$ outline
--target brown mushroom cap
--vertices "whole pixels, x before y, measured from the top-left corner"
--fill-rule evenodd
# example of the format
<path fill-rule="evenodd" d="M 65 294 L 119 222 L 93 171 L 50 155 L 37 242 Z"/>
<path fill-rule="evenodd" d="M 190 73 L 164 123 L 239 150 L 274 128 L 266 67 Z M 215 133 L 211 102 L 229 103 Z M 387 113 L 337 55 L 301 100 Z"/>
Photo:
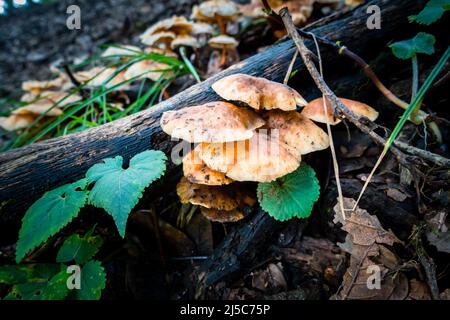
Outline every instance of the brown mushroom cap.
<path fill-rule="evenodd" d="M 208 43 L 211 47 L 216 48 L 234 48 L 238 46 L 238 41 L 234 38 L 227 35 L 219 35 L 208 40 Z"/>
<path fill-rule="evenodd" d="M 81 96 L 74 94 L 70 94 L 66 92 L 54 91 L 43 91 L 40 95 L 33 98 L 33 100 L 31 96 L 27 97 L 23 97 L 23 99 L 32 99 L 30 100 L 26 101 L 30 103 L 12 111 L 12 114 L 17 115 L 23 115 L 27 114 L 38 115 L 44 114 L 47 116 L 57 116 L 62 114 L 62 110 L 59 108 L 67 105 L 82 100 Z M 58 102 L 57 106 L 54 105 Z"/>
<path fill-rule="evenodd" d="M 22 84 L 22 90 L 30 92 L 35 95 L 37 95 L 46 90 L 50 90 L 59 88 L 66 84 L 69 81 L 65 75 L 61 74 L 60 76 L 56 78 L 51 80 L 37 81 L 36 80 L 24 81 Z"/>
<path fill-rule="evenodd" d="M 212 86 L 215 92 L 225 99 L 235 101 L 240 101 L 245 103 L 257 110 L 264 109 L 268 110 L 273 109 L 279 109 L 287 111 L 295 110 L 297 105 L 302 106 L 306 105 L 306 102 L 298 92 L 291 88 L 283 84 L 271 81 L 266 79 L 243 74 L 233 74 L 216 81 Z"/>
<path fill-rule="evenodd" d="M 210 186 L 192 183 L 185 177 L 182 177 L 176 188 L 177 189 L 177 193 L 182 203 L 189 203 L 207 208 L 211 208 L 228 211 L 247 206 L 254 205 L 255 201 L 256 201 L 244 187 L 239 185 L 217 186 Z"/>
<path fill-rule="evenodd" d="M 228 20 L 233 20 L 237 16 L 239 12 L 239 8 L 234 2 L 227 0 L 209 0 L 197 5 L 192 8 L 192 13 L 191 18 L 196 20 L 209 22 L 215 20 L 215 18 L 219 16 Z"/>
<path fill-rule="evenodd" d="M 10 116 L 6 117 L 0 117 L 0 127 L 7 131 L 13 131 L 23 129 L 27 127 L 32 124 L 36 117 L 34 115 L 30 114 L 23 114 L 19 115 L 11 114 Z"/>
<path fill-rule="evenodd" d="M 299 113 L 295 111 L 285 112 L 275 110 L 271 110 L 264 114 L 263 117 L 266 122 L 265 128 L 271 129 L 271 134 L 278 134 L 280 139 L 289 152 L 295 156 L 305 154 L 316 151 L 325 149 L 329 147 L 329 142 L 328 135 L 312 121 Z"/>
<path fill-rule="evenodd" d="M 173 33 L 178 35 L 185 34 L 189 34 L 192 30 L 192 22 L 188 21 L 184 16 L 173 16 L 170 18 L 164 19 L 156 23 L 147 29 L 144 33 L 140 35 L 140 38 L 143 43 L 147 44 L 146 39 L 152 35 L 166 31 L 169 31 Z"/>
<path fill-rule="evenodd" d="M 255 129 L 264 125 L 264 121 L 255 112 L 244 108 L 240 108 L 230 103 L 218 101 L 196 106 L 188 107 L 173 111 L 168 111 L 163 114 L 160 123 L 162 130 L 173 137 L 185 140 L 192 143 L 205 142 L 223 142 L 243 140 L 248 139 L 252 137 Z"/>
<path fill-rule="evenodd" d="M 314 121 L 322 123 L 327 123 L 327 119 L 330 125 L 335 125 L 341 122 L 340 118 L 335 117 L 331 103 L 326 99 L 327 113 L 328 118 L 325 115 L 323 105 L 323 99 L 324 98 L 320 97 L 309 102 L 302 111 L 302 115 Z M 344 105 L 353 112 L 358 115 L 367 117 L 372 121 L 376 120 L 379 115 L 377 111 L 368 105 L 360 102 L 348 99 L 343 98 L 339 98 Z"/>
<path fill-rule="evenodd" d="M 175 39 L 176 35 L 174 32 L 166 31 L 162 31 L 157 33 L 145 36 L 141 36 L 141 42 L 147 45 L 154 46 L 162 43 L 163 44 L 168 46 L 174 38 Z"/>
<path fill-rule="evenodd" d="M 214 170 L 222 172 L 232 179 L 238 181 L 249 181 L 270 182 L 297 169 L 300 164 L 301 156 L 294 156 L 277 140 L 272 139 L 269 135 L 259 132 L 257 132 L 250 140 L 225 143 L 202 143 L 195 148 L 197 152 L 206 165 Z"/>
<path fill-rule="evenodd" d="M 171 48 L 173 49 L 184 46 L 185 47 L 199 48 L 200 46 L 200 44 L 197 39 L 189 35 L 179 35 L 181 36 L 177 36 L 171 43 Z"/>
<path fill-rule="evenodd" d="M 226 177 L 224 173 L 212 170 L 205 164 L 194 150 L 191 150 L 183 159 L 183 171 L 184 175 L 191 183 L 207 185 L 224 185 L 229 184 L 234 181 Z"/>
<path fill-rule="evenodd" d="M 193 35 L 208 34 L 212 34 L 214 33 L 214 29 L 211 24 L 207 23 L 204 23 L 198 22 L 193 24 L 192 33 Z"/>
<path fill-rule="evenodd" d="M 207 218 L 207 219 L 211 221 L 224 223 L 229 222 L 236 222 L 244 218 L 244 214 L 243 214 L 242 210 L 237 209 L 229 210 L 229 211 L 210 208 L 200 207 L 200 210 L 203 216 Z"/>
<path fill-rule="evenodd" d="M 104 85 L 106 88 L 110 88 L 121 83 L 126 80 L 124 77 L 125 71 L 122 71 L 113 77 L 115 78 L 110 79 L 117 70 L 117 68 L 113 67 L 109 68 L 99 67 L 94 67 L 92 69 L 75 73 L 75 77 L 81 82 L 86 82 L 87 85 L 92 86 L 100 86 Z M 119 87 L 115 89 L 120 90 L 125 90 L 129 89 L 129 83 L 124 83 Z M 110 80 L 106 83 L 105 83 L 109 78 Z"/>
<path fill-rule="evenodd" d="M 147 78 L 153 81 L 158 81 L 161 77 L 168 78 L 173 74 L 168 65 L 163 63 L 150 60 L 142 60 L 137 62 L 132 65 L 125 71 L 124 75 L 124 79 L 128 80 L 137 77 L 136 79 Z"/>

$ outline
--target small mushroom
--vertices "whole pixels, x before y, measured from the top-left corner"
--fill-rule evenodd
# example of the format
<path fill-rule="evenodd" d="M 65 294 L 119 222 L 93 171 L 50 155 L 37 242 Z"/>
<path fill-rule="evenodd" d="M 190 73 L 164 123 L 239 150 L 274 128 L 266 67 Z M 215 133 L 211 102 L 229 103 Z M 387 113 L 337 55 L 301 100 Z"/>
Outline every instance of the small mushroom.
<path fill-rule="evenodd" d="M 323 105 L 323 99 L 324 98 L 320 97 L 309 102 L 302 111 L 302 115 L 316 122 L 325 123 L 329 122 L 330 125 L 335 125 L 341 122 L 340 118 L 335 117 L 331 103 L 326 99 L 327 113 L 328 118 L 325 115 Z M 376 120 L 379 114 L 375 109 L 364 103 L 348 99 L 343 98 L 339 98 L 344 105 L 353 112 L 358 115 L 366 117 L 372 121 Z"/>
<path fill-rule="evenodd" d="M 199 6 L 195 5 L 192 10 L 191 19 L 194 19 L 198 21 L 202 21 L 210 23 L 213 22 L 217 22 L 221 33 L 224 34 L 226 33 L 226 26 L 227 22 L 235 19 L 239 13 L 239 9 L 237 5 L 233 2 L 228 0 L 210 0 L 201 3 Z"/>
<path fill-rule="evenodd" d="M 68 77 L 63 74 L 60 75 L 60 76 L 54 79 L 50 80 L 39 81 L 35 80 L 26 81 L 22 83 L 22 90 L 26 91 L 36 96 L 40 94 L 40 93 L 44 91 L 58 89 L 62 87 L 68 82 L 69 82 Z"/>
<path fill-rule="evenodd" d="M 172 41 L 176 38 L 176 34 L 174 32 L 166 31 L 162 31 L 160 32 L 144 37 L 146 38 L 141 38 L 141 42 L 147 45 L 152 46 L 156 46 L 163 49 L 167 49 L 170 48 L 170 45 Z"/>
<path fill-rule="evenodd" d="M 181 36 L 177 36 L 171 43 L 171 49 L 174 50 L 177 48 L 182 47 L 200 48 L 200 44 L 197 40 L 197 39 L 189 35 L 179 35 Z"/>
<path fill-rule="evenodd" d="M 264 114 L 263 117 L 266 122 L 265 128 L 269 128 L 273 134 L 275 131 L 279 136 L 280 141 L 283 142 L 284 146 L 289 152 L 295 156 L 302 155 L 312 152 L 325 149 L 329 147 L 329 142 L 328 135 L 318 126 L 312 121 L 296 111 L 285 112 L 276 110 L 271 110 Z"/>
<path fill-rule="evenodd" d="M 207 166 L 214 170 L 222 172 L 228 177 L 237 181 L 248 181 L 269 182 L 296 170 L 300 164 L 301 156 L 294 156 L 277 140 L 273 139 L 268 135 L 257 131 L 251 139 L 244 141 L 237 141 L 225 143 L 203 143 L 197 146 L 196 150 L 201 158 Z"/>
<path fill-rule="evenodd" d="M 32 124 L 36 117 L 30 114 L 24 115 L 17 115 L 11 114 L 10 116 L 6 117 L 0 117 L 0 127 L 7 131 L 13 131 L 23 129 L 27 127 Z"/>
<path fill-rule="evenodd" d="M 147 78 L 153 81 L 157 81 L 162 77 L 166 79 L 170 78 L 173 73 L 171 72 L 170 67 L 166 64 L 159 62 L 151 60 L 142 60 L 135 63 L 128 68 L 124 74 L 124 79 L 129 80 L 133 78 L 138 79 Z"/>
<path fill-rule="evenodd" d="M 224 99 L 234 101 L 240 101 L 245 103 L 256 110 L 267 109 L 265 110 L 276 109 L 280 109 L 286 111 L 295 110 L 297 105 L 302 106 L 308 104 L 299 93 L 286 85 L 268 80 L 264 78 L 256 77 L 244 74 L 233 74 L 216 81 L 212 86 L 213 90 Z"/>
<path fill-rule="evenodd" d="M 242 212 L 245 207 L 254 205 L 256 201 L 242 185 L 226 186 L 210 186 L 197 184 L 189 182 L 186 177 L 182 177 L 176 188 L 177 189 L 177 193 L 182 203 L 189 203 L 200 206 L 202 210 L 202 214 L 212 221 L 229 222 L 236 221 L 242 219 L 244 216 Z"/>
<path fill-rule="evenodd" d="M 74 76 L 81 82 L 85 82 L 87 85 L 95 87 L 102 86 L 104 85 L 106 88 L 110 88 L 119 84 L 126 80 L 124 76 L 125 72 L 124 70 L 118 73 L 114 78 L 110 79 L 118 69 L 114 67 L 109 68 L 99 67 L 95 67 L 88 70 L 76 72 Z M 130 88 L 129 83 L 124 83 L 116 89 L 118 90 L 126 90 Z"/>
<path fill-rule="evenodd" d="M 167 32 L 169 31 L 177 35 L 188 34 L 192 31 L 192 22 L 188 21 L 184 16 L 173 16 L 170 18 L 164 19 L 156 23 L 150 27 L 142 34 L 140 36 L 141 41 L 145 44 L 147 44 L 146 41 L 152 35 L 166 31 Z"/>
<path fill-rule="evenodd" d="M 255 129 L 264 125 L 264 120 L 251 110 L 240 108 L 230 103 L 218 101 L 196 106 L 188 107 L 173 111 L 167 111 L 162 115 L 160 123 L 163 131 L 175 138 L 183 139 L 191 143 L 206 142 L 224 142 L 242 140 L 248 139 L 252 137 Z"/>
<path fill-rule="evenodd" d="M 223 34 L 209 39 L 208 43 L 211 47 L 216 48 L 218 48 L 222 50 L 221 59 L 220 61 L 221 65 L 225 65 L 227 58 L 227 52 L 233 50 L 235 54 L 237 54 L 235 49 L 238 45 L 238 41 L 234 38 Z"/>
<path fill-rule="evenodd" d="M 191 150 L 183 159 L 183 172 L 185 177 L 192 183 L 208 185 L 224 185 L 229 184 L 234 181 L 228 178 L 221 172 L 215 171 L 206 166 L 206 165 L 201 159 L 195 151 L 196 150 Z"/>

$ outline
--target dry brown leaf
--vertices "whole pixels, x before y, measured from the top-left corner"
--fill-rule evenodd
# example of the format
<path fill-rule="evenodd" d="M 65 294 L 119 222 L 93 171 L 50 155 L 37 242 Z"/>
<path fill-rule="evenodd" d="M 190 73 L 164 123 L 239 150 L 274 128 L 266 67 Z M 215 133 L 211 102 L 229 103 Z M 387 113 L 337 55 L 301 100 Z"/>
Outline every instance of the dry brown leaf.
<path fill-rule="evenodd" d="M 378 219 L 375 215 L 371 215 L 365 210 L 358 207 L 355 211 L 350 214 L 346 212 L 346 219 L 344 220 L 338 204 L 334 208 L 335 213 L 334 222 L 342 222 L 342 230 L 347 231 L 352 237 L 353 244 L 368 246 L 374 243 L 392 245 L 395 243 L 402 243 L 391 231 L 386 231 L 382 226 Z M 354 199 L 348 198 L 344 198 L 344 208 L 353 208 L 354 204 L 356 203 Z"/>
<path fill-rule="evenodd" d="M 429 287 L 423 282 L 416 279 L 411 279 L 410 282 L 410 291 L 408 297 L 408 299 L 417 300 L 431 300 L 431 295 L 429 289 Z"/>

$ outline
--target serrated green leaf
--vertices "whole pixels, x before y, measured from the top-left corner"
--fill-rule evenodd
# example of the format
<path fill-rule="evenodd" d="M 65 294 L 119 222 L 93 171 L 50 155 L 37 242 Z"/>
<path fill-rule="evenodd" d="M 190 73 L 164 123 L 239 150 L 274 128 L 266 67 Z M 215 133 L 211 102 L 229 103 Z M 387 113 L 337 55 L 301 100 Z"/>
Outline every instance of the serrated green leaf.
<path fill-rule="evenodd" d="M 20 262 L 28 252 L 35 248 L 45 241 L 51 236 L 57 233 L 62 228 L 67 225 L 70 221 L 78 215 L 79 211 L 84 205 L 87 199 L 88 192 L 83 190 L 86 186 L 87 181 L 83 179 L 74 183 L 62 186 L 46 193 L 29 208 L 22 220 L 22 226 L 19 235 L 16 251 L 16 262 Z"/>
<path fill-rule="evenodd" d="M 68 274 L 66 271 L 65 265 L 58 274 L 54 275 L 48 282 L 47 285 L 43 290 L 41 297 L 41 300 L 63 300 L 69 293 L 69 289 L 67 285 Z"/>
<path fill-rule="evenodd" d="M 166 168 L 165 163 L 167 159 L 164 153 L 160 151 L 150 150 L 141 153 L 133 157 L 130 161 L 129 169 L 122 168 L 123 160 L 121 156 L 104 159 L 103 163 L 97 164 L 90 168 L 86 174 L 89 184 L 96 182 L 89 195 L 89 203 L 97 207 L 105 209 L 113 218 L 115 222 L 120 235 L 124 238 L 128 216 L 141 197 L 144 189 L 163 174 Z"/>
<path fill-rule="evenodd" d="M 311 213 L 313 205 L 318 199 L 320 194 L 320 187 L 314 171 L 309 165 L 302 163 L 299 168 L 295 171 L 270 183 L 258 183 L 257 194 L 259 202 L 262 208 L 277 220 L 284 221 L 295 217 L 300 218 L 307 218 Z"/>
<path fill-rule="evenodd" d="M 445 11 L 450 10 L 450 0 L 430 0 L 424 8 L 419 14 L 408 17 L 410 22 L 416 22 L 420 24 L 429 25 L 435 22 L 441 18 Z"/>
<path fill-rule="evenodd" d="M 59 265 L 55 265 L 35 264 L 33 270 L 33 277 L 27 277 L 26 282 L 14 285 L 8 295 L 3 299 L 8 300 L 62 300 L 68 295 L 69 291 L 66 284 L 68 276 L 65 271 L 65 266 Z M 22 266 L 27 268 L 27 265 Z"/>
<path fill-rule="evenodd" d="M 57 255 L 56 262 L 67 262 L 74 261 L 78 264 L 83 264 L 90 260 L 98 251 L 104 241 L 100 237 L 96 236 L 89 236 L 81 237 L 77 234 L 73 234 L 65 240 L 59 251 Z"/>
<path fill-rule="evenodd" d="M 0 266 L 0 283 L 11 285 L 30 282 L 39 282 L 46 281 L 59 270 L 59 265 L 55 264 L 25 264 L 23 265 L 8 265 Z"/>
<path fill-rule="evenodd" d="M 409 59 L 419 53 L 430 55 L 434 53 L 434 49 L 435 37 L 429 33 L 419 32 L 415 37 L 410 39 L 397 42 L 390 45 L 393 53 L 397 58 L 402 59 Z"/>
<path fill-rule="evenodd" d="M 78 300 L 96 300 L 100 299 L 102 290 L 105 288 L 106 282 L 106 274 L 100 262 L 95 260 L 91 260 L 82 268 L 81 273 L 81 288 L 77 292 L 76 296 Z"/>

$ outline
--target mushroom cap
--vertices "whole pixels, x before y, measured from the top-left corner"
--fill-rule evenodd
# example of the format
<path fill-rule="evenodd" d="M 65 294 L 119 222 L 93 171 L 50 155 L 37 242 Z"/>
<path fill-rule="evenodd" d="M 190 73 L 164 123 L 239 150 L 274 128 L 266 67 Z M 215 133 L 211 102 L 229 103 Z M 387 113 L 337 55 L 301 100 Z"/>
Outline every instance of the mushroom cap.
<path fill-rule="evenodd" d="M 223 47 L 230 48 L 234 48 L 238 46 L 238 41 L 234 38 L 230 36 L 226 35 L 218 35 L 220 36 L 213 37 L 208 40 L 208 43 L 211 47 L 216 48 L 225 48 Z"/>
<path fill-rule="evenodd" d="M 264 114 L 263 117 L 266 122 L 265 128 L 271 129 L 271 134 L 278 134 L 279 138 L 289 152 L 295 156 L 301 155 L 316 151 L 325 149 L 329 147 L 329 139 L 327 133 L 324 131 L 312 121 L 296 111 L 284 112 L 276 110 L 271 110 Z"/>
<path fill-rule="evenodd" d="M 217 16 L 230 20 L 234 19 L 239 13 L 239 9 L 237 5 L 233 2 L 229 0 L 210 0 L 200 3 L 199 5 L 192 8 L 192 14 L 191 18 L 201 21 L 214 21 Z"/>
<path fill-rule="evenodd" d="M 81 96 L 74 94 L 70 94 L 66 92 L 54 91 L 44 91 L 39 96 L 35 96 L 34 99 L 30 100 L 28 104 L 14 110 L 11 113 L 15 115 L 24 115 L 29 114 L 36 115 L 40 115 L 45 113 L 46 116 L 58 116 L 62 114 L 62 110 L 59 108 L 67 105 L 82 100 Z M 54 105 L 58 102 L 57 106 Z M 28 99 L 32 97 L 26 97 Z"/>
<path fill-rule="evenodd" d="M 141 42 L 147 45 L 151 46 L 156 45 L 160 43 L 170 43 L 174 38 L 175 40 L 176 35 L 174 32 L 166 31 L 162 31 L 157 33 L 145 36 L 146 37 L 141 37 Z"/>
<path fill-rule="evenodd" d="M 222 172 L 232 179 L 238 181 L 247 181 L 270 182 L 297 169 L 300 164 L 301 156 L 294 156 L 277 140 L 273 139 L 268 135 L 258 131 L 250 140 L 225 143 L 202 143 L 195 148 L 197 152 L 206 165 L 214 170 Z"/>
<path fill-rule="evenodd" d="M 300 94 L 295 90 L 286 85 L 268 80 L 264 78 L 256 77 L 244 74 L 235 74 L 225 77 L 215 82 L 212 86 L 213 90 L 219 95 L 226 100 L 239 101 L 243 102 L 257 110 L 264 109 L 268 110 L 273 109 L 279 109 L 287 111 L 295 110 L 297 105 L 302 106 L 306 105 L 306 102 Z"/>
<path fill-rule="evenodd" d="M 200 210 L 203 216 L 207 218 L 207 219 L 211 221 L 224 223 L 227 222 L 236 222 L 244 218 L 244 214 L 243 214 L 242 210 L 237 209 L 229 210 L 229 211 L 210 208 L 200 207 Z"/>
<path fill-rule="evenodd" d="M 87 85 L 92 86 L 100 86 L 104 85 L 107 89 L 108 88 L 112 87 L 126 80 L 124 77 L 125 72 L 124 70 L 118 73 L 114 78 L 110 79 L 113 75 L 116 72 L 117 68 L 113 67 L 109 68 L 99 67 L 95 67 L 88 70 L 75 73 L 75 77 L 81 82 L 86 82 Z M 126 90 L 130 87 L 128 83 L 124 83 L 119 87 L 115 90 Z M 106 83 L 104 82 L 111 79 Z"/>
<path fill-rule="evenodd" d="M 143 43 L 147 43 L 143 40 L 150 36 L 163 31 L 170 31 L 176 34 L 189 34 L 192 30 L 192 22 L 188 21 L 184 16 L 173 16 L 170 18 L 164 19 L 156 23 L 148 28 L 144 33 L 140 35 L 140 38 Z"/>
<path fill-rule="evenodd" d="M 226 177 L 224 173 L 212 170 L 203 162 L 194 149 L 189 152 L 183 159 L 183 171 L 184 175 L 191 183 L 207 185 L 224 185 L 229 184 L 234 181 Z"/>
<path fill-rule="evenodd" d="M 326 98 L 327 114 L 328 117 L 325 116 L 323 105 L 323 97 L 318 98 L 313 100 L 306 105 L 302 111 L 302 115 L 314 121 L 322 123 L 327 123 L 327 119 L 330 125 L 335 125 L 341 122 L 341 119 L 335 117 L 331 103 Z M 343 98 L 339 98 L 344 105 L 353 112 L 358 115 L 367 117 L 372 121 L 376 120 L 379 114 L 375 109 L 364 103 L 348 99 Z"/>
<path fill-rule="evenodd" d="M 144 49 L 145 54 L 146 53 L 153 53 L 166 56 L 166 57 L 170 57 L 177 58 L 177 56 L 173 51 L 166 49 L 157 48 L 153 47 L 148 47 Z"/>
<path fill-rule="evenodd" d="M 142 51 L 139 47 L 130 45 L 121 45 L 119 46 L 111 46 L 106 49 L 101 55 L 101 57 L 122 56 L 130 56 L 135 55 L 139 52 L 143 52 Z"/>
<path fill-rule="evenodd" d="M 200 45 L 196 38 L 193 37 L 189 35 L 179 35 L 181 36 L 177 36 L 171 43 L 171 48 L 174 49 L 178 47 L 184 46 L 187 47 L 198 48 L 201 46 Z"/>
<path fill-rule="evenodd" d="M 177 193 L 182 203 L 189 203 L 202 206 L 208 208 L 213 208 L 221 210 L 232 210 L 240 206 L 234 194 L 230 192 L 233 189 L 227 189 L 220 187 L 213 187 L 205 185 L 195 184 L 188 181 L 186 177 L 182 177 L 176 188 L 177 189 Z"/>
<path fill-rule="evenodd" d="M 65 76 L 62 75 L 52 80 L 37 81 L 37 80 L 24 81 L 22 84 L 22 90 L 30 92 L 34 94 L 38 94 L 42 92 L 43 91 L 51 89 L 55 89 L 63 86 L 68 80 Z"/>
<path fill-rule="evenodd" d="M 201 105 L 183 108 L 178 110 L 171 111 L 167 111 L 162 115 L 160 123 L 163 131 L 173 137 L 185 140 L 192 143 L 205 142 L 225 142 L 243 140 L 248 139 L 252 137 L 255 129 L 264 125 L 264 120 L 251 110 L 244 108 L 240 108 L 230 103 L 220 101 L 216 101 Z"/>
<path fill-rule="evenodd" d="M 157 81 L 162 77 L 167 78 L 171 76 L 172 72 L 169 65 L 151 60 L 142 60 L 135 63 L 128 68 L 127 69 L 124 74 L 124 79 L 129 80 L 133 78 L 138 77 L 135 79 L 147 78 L 153 81 Z"/>
<path fill-rule="evenodd" d="M 10 116 L 6 117 L 0 117 L 0 127 L 7 131 L 13 131 L 23 129 L 27 127 L 32 124 L 36 117 L 35 115 L 29 114 L 22 114 L 18 115 L 12 114 Z"/>
<path fill-rule="evenodd" d="M 211 24 L 205 23 L 197 22 L 193 24 L 192 33 L 193 35 L 206 34 L 212 34 L 214 33 L 214 29 Z"/>

